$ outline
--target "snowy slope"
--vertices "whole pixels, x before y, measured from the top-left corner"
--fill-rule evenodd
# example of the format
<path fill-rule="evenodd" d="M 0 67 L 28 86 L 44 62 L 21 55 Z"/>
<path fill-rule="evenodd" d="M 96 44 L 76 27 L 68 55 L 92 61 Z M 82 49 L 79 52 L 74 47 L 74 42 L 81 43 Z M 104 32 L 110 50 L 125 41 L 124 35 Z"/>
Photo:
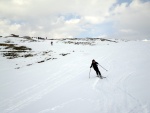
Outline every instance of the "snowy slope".
<path fill-rule="evenodd" d="M 150 113 L 150 93 L 149 86 L 150 76 L 149 72 L 150 62 L 150 41 L 125 41 L 117 40 L 118 43 L 108 41 L 92 40 L 53 40 L 54 44 L 52 47 L 50 44 L 51 40 L 41 40 L 32 42 L 28 41 L 22 41 L 14 37 L 9 39 L 14 43 L 19 45 L 23 45 L 33 49 L 31 51 L 20 53 L 22 55 L 29 53 L 33 55 L 32 57 L 20 57 L 12 59 L 8 59 L 2 56 L 3 52 L 1 52 L 0 59 L 0 113 Z M 100 79 L 96 77 L 96 72 L 92 69 L 90 70 L 91 60 L 94 59 L 101 65 L 109 71 L 106 72 L 103 68 L 99 67 L 102 75 L 108 77 L 105 79 Z M 0 43 L 4 43 L 9 38 L 0 38 Z M 82 43 L 77 43 L 78 42 L 89 42 L 92 44 Z M 0 50 L 4 52 L 4 47 L 1 46 Z M 88 78 L 90 73 L 90 79 Z M 72 43 L 71 42 L 76 42 L 76 43 Z M 67 42 L 71 41 L 70 43 Z"/>

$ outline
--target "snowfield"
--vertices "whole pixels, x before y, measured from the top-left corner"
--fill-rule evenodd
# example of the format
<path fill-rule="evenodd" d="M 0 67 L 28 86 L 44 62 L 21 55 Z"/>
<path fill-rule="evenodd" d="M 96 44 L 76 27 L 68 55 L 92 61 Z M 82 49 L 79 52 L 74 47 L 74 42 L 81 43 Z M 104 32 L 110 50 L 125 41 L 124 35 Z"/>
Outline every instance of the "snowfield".
<path fill-rule="evenodd" d="M 150 41 L 146 40 L 140 41 L 127 41 L 111 39 L 112 40 L 88 39 L 83 39 L 37 40 L 38 39 L 30 40 L 13 37 L 2 38 L 0 40 L 0 88 L 0 113 L 150 113 L 150 89 L 148 88 L 150 85 Z M 101 71 L 102 75 L 106 77 L 104 80 L 97 77 L 95 71 L 90 67 L 92 59 L 94 59 L 101 65 L 109 71 L 105 71 L 103 68 L 99 66 L 99 70 Z M 8 46 L 23 46 L 27 47 L 25 51 L 17 52 L 10 47 L 6 48 Z M 17 53 L 14 58 L 8 55 L 9 51 L 12 54 Z M 53 41 L 53 46 L 49 43 Z M 8 45 L 10 44 L 18 44 L 16 45 Z"/>

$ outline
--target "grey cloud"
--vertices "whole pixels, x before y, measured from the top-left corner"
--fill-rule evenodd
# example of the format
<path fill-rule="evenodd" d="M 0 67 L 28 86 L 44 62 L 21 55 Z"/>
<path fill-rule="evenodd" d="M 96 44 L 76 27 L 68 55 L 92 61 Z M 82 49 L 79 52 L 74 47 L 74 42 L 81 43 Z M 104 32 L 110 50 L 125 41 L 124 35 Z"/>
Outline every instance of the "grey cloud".
<path fill-rule="evenodd" d="M 117 0 L 109 0 L 105 1 L 101 0 L 72 0 L 74 1 L 68 0 L 0 0 L 0 19 L 1 23 L 0 34 L 4 33 L 5 29 L 10 29 L 5 33 L 18 33 L 24 35 L 35 35 L 55 37 L 73 37 L 80 36 L 80 33 L 84 32 L 88 32 L 94 35 L 92 30 L 97 31 L 98 27 L 94 27 L 99 25 L 107 23 L 111 22 L 113 27 L 110 27 L 115 29 L 115 33 L 119 33 L 116 35 L 125 36 L 135 36 L 139 31 L 141 37 L 144 36 L 149 35 L 150 24 L 149 23 L 150 16 L 148 15 L 150 12 L 150 2 L 141 2 L 138 0 L 134 0 L 129 4 L 127 5 L 124 3 L 117 5 L 110 10 L 112 8 L 113 4 L 117 2 Z M 102 34 L 107 36 L 107 28 L 105 28 L 106 34 Z"/>

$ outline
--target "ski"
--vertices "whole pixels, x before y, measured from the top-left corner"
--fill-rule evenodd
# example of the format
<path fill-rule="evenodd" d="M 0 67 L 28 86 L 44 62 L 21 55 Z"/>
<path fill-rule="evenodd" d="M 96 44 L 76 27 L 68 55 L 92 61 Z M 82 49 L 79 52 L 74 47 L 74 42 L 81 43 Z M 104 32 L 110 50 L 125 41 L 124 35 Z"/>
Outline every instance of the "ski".
<path fill-rule="evenodd" d="M 98 77 L 101 79 L 105 78 L 107 77 L 103 77 L 97 76 Z"/>

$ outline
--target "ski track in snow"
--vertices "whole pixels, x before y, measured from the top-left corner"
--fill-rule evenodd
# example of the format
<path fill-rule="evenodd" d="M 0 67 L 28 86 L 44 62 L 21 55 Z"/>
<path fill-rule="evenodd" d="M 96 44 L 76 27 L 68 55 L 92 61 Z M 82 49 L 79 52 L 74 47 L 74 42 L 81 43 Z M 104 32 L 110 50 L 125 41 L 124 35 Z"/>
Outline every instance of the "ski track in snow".
<path fill-rule="evenodd" d="M 68 81 L 74 78 L 76 76 L 72 76 L 75 75 L 79 75 L 79 73 L 81 73 L 85 71 L 85 68 L 83 67 L 79 67 L 81 68 L 77 70 L 79 71 L 74 72 L 73 75 L 69 74 L 72 72 L 72 69 L 70 70 L 62 69 L 62 70 L 57 72 L 53 74 L 53 76 L 47 78 L 46 80 L 42 81 L 41 82 L 34 85 L 27 89 L 25 89 L 22 91 L 18 93 L 14 96 L 0 103 L 0 107 L 4 107 L 8 105 L 10 106 L 4 111 L 4 113 L 8 113 L 12 112 L 11 113 L 15 112 L 32 103 L 33 102 L 34 102 L 42 98 L 42 97 L 50 92 L 56 88 L 62 85 Z M 64 66 L 69 67 L 67 66 L 71 64 L 70 63 L 75 64 L 73 63 L 78 62 L 78 60 L 77 58 L 77 60 L 73 61 L 70 62 L 65 64 Z M 76 65 L 71 65 L 73 69 L 74 68 L 76 68 Z M 62 78 L 62 73 L 68 76 L 63 76 Z M 81 59 L 78 59 L 80 60 L 84 59 L 81 56 Z M 49 73 L 49 71 L 46 72 Z"/>
<path fill-rule="evenodd" d="M 110 82 L 108 78 L 103 79 L 103 82 L 102 80 L 98 78 L 97 81 L 96 79 L 93 85 L 93 90 L 94 90 L 98 93 L 99 93 L 101 98 L 103 99 L 103 103 L 104 103 L 102 108 L 103 108 L 106 113 L 110 112 L 110 108 L 111 109 L 117 113 L 118 112 L 123 112 L 123 113 L 127 111 L 129 111 L 126 113 L 141 113 L 143 111 L 143 107 L 139 100 L 129 93 L 124 89 L 120 88 L 120 87 L 115 85 Z M 117 108 L 112 106 L 117 106 L 115 102 L 116 99 L 117 101 L 116 96 L 116 92 L 117 94 L 117 95 L 123 97 L 124 102 L 126 102 L 126 104 L 123 104 L 127 106 L 123 106 L 123 108 L 119 110 L 115 109 Z M 135 102 L 136 103 L 135 106 L 130 107 L 129 105 L 128 107 L 128 102 L 125 101 L 127 100 L 131 100 Z M 100 104 L 100 106 L 102 101 L 101 99 L 99 100 Z M 108 106 L 109 104 L 110 106 Z M 111 105 L 112 107 L 110 107 Z M 119 106 L 118 107 L 119 109 Z"/>

